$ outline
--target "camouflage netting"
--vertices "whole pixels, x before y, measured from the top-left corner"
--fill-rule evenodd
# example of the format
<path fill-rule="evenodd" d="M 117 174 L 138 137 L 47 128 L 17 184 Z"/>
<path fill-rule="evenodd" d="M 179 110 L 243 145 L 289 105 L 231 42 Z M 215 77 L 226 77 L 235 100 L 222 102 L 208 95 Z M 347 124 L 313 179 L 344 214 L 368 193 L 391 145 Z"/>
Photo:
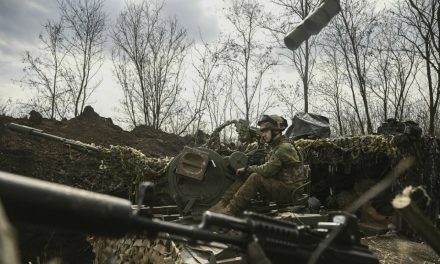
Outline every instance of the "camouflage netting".
<path fill-rule="evenodd" d="M 412 143 L 413 150 L 413 154 L 417 159 L 417 165 L 412 174 L 406 174 L 398 180 L 397 185 L 399 188 L 399 192 L 407 186 L 423 186 L 430 198 L 430 202 L 428 205 L 424 204 L 418 204 L 427 216 L 435 223 L 439 223 L 438 214 L 439 216 L 440 202 L 440 140 L 436 138 L 428 136 L 424 136 L 417 142 Z M 409 227 L 407 231 L 410 231 Z"/>
<path fill-rule="evenodd" d="M 324 163 L 328 164 L 345 163 L 355 164 L 365 161 L 377 160 L 375 159 L 381 155 L 385 155 L 393 159 L 398 158 L 401 154 L 398 147 L 399 142 L 403 140 L 405 136 L 401 135 L 395 136 L 373 135 L 357 137 L 334 138 L 313 140 L 305 139 L 301 139 L 294 142 L 295 146 L 297 146 L 303 157 L 308 163 Z"/>
<path fill-rule="evenodd" d="M 128 197 L 132 202 L 136 197 L 136 192 L 140 183 L 144 181 L 154 181 L 165 176 L 167 168 L 171 158 L 167 157 L 161 158 L 155 158 L 147 157 L 141 152 L 131 147 L 119 146 L 112 146 L 109 148 L 102 148 L 102 151 L 100 155 L 103 159 L 103 161 L 100 168 L 109 174 L 112 181 L 119 181 L 122 186 L 127 189 Z"/>
<path fill-rule="evenodd" d="M 179 249 L 173 241 L 166 239 L 157 239 L 153 241 L 147 239 L 143 239 L 131 237 L 127 237 L 120 239 L 111 239 L 92 237 L 88 237 L 88 240 L 93 247 L 93 251 L 95 254 L 95 263 L 143 263 L 141 264 L 155 263 L 159 264 L 184 263 Z"/>
<path fill-rule="evenodd" d="M 415 166 L 399 178 L 389 191 L 381 194 L 372 201 L 372 206 L 377 209 L 380 213 L 388 215 L 394 213 L 390 207 L 389 202 L 395 195 L 408 185 L 417 186 L 422 185 L 427 191 L 431 199 L 431 203 L 423 209 L 430 218 L 435 221 L 439 211 L 440 197 L 439 193 L 440 183 L 440 173 L 439 169 L 440 159 L 439 139 L 428 136 L 424 136 L 420 138 L 412 138 L 403 133 L 395 135 L 375 135 L 352 137 L 309 140 L 302 139 L 293 142 L 312 169 L 312 193 L 318 196 L 325 205 L 331 208 L 343 208 L 384 177 L 395 163 L 405 156 L 415 156 L 417 161 Z"/>

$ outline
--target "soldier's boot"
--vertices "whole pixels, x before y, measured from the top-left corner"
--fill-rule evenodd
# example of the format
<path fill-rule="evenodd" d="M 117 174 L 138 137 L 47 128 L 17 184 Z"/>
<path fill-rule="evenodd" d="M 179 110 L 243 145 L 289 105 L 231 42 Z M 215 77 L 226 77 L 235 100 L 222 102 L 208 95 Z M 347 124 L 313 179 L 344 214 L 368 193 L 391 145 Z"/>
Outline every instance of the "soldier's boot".
<path fill-rule="evenodd" d="M 234 195 L 242 185 L 244 182 L 245 181 L 239 178 L 225 191 L 225 192 L 221 198 L 219 202 L 218 202 L 207 210 L 213 212 L 220 213 L 220 210 L 222 210 L 228 205 L 228 201 L 230 201 L 233 197 Z"/>
<path fill-rule="evenodd" d="M 227 206 L 227 202 L 222 199 L 214 205 L 207 210 L 213 212 L 218 213 L 222 210 Z"/>
<path fill-rule="evenodd" d="M 241 209 L 231 206 L 231 204 L 228 204 L 226 207 L 222 208 L 216 212 L 222 214 L 223 214 L 231 216 L 238 216 L 242 211 Z"/>

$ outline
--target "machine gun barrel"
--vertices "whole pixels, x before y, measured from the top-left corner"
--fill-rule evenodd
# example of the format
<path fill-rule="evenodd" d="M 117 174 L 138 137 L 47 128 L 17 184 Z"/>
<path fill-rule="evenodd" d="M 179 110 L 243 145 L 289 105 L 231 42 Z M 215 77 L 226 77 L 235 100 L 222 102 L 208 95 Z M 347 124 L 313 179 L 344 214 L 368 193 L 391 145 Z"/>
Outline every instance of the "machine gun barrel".
<path fill-rule="evenodd" d="M 185 237 L 190 240 L 213 241 L 239 246 L 244 246 L 245 242 L 243 239 L 214 233 L 208 230 L 202 230 L 194 226 L 188 226 L 138 216 L 133 212 L 131 202 L 125 199 L 79 189 L 59 184 L 13 174 L 0 171 L 0 198 L 12 222 L 25 223 L 76 231 L 84 233 L 120 237 L 126 234 L 137 234 L 156 235 L 159 231 Z"/>
<path fill-rule="evenodd" d="M 246 251 L 247 245 L 253 241 L 258 241 L 266 254 L 273 263 L 283 263 L 295 259 L 296 263 L 305 263 L 316 246 L 326 233 L 318 230 L 324 230 L 323 226 L 315 230 L 306 226 L 300 227 L 294 224 L 257 215 L 251 214 L 241 218 L 226 216 L 208 212 L 204 213 L 202 223 L 198 225 L 189 226 L 138 215 L 132 208 L 131 202 L 127 200 L 74 188 L 58 184 L 16 175 L 0 171 L 0 198 L 12 223 L 26 223 L 77 231 L 84 233 L 118 237 L 128 234 L 144 235 L 153 238 L 161 232 L 180 237 L 189 242 L 209 242 L 213 241 L 234 246 L 242 251 Z M 357 241 L 354 240 L 350 230 L 344 233 L 351 241 L 347 243 L 336 240 L 323 255 L 322 263 L 378 263 L 376 257 Z M 224 229 L 240 231 L 238 235 L 216 233 L 209 229 L 214 225 Z M 327 223 L 327 227 L 332 225 Z"/>
<path fill-rule="evenodd" d="M 78 151 L 83 152 L 94 155 L 96 155 L 101 151 L 96 147 L 70 139 L 46 133 L 42 130 L 27 126 L 14 123 L 10 123 L 6 125 L 9 129 L 17 132 L 31 135 L 52 140 L 58 141 L 69 147 Z"/>

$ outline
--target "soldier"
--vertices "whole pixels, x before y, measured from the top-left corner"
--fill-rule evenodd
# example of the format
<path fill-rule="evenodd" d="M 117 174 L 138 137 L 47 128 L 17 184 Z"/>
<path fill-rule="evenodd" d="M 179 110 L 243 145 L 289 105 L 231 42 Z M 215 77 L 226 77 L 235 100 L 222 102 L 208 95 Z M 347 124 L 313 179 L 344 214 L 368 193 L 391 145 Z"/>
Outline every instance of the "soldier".
<path fill-rule="evenodd" d="M 249 121 L 243 119 L 239 119 L 235 124 L 239 142 L 243 144 L 241 149 L 244 153 L 248 153 L 255 150 L 262 148 L 262 145 L 260 141 L 261 137 L 261 133 L 258 132 L 256 128 L 252 127 L 250 127 L 249 122 Z"/>
<path fill-rule="evenodd" d="M 238 178 L 225 193 L 220 202 L 209 209 L 212 211 L 232 215 L 239 215 L 252 198 L 259 192 L 269 199 L 281 203 L 288 203 L 293 201 L 292 191 L 304 183 L 305 179 L 304 167 L 295 148 L 281 132 L 287 127 L 287 121 L 282 117 L 275 115 L 264 115 L 258 123 L 263 136 L 264 141 L 271 146 L 271 150 L 266 158 L 266 162 L 260 166 L 255 165 L 244 168 L 237 169 L 236 175 L 250 174 L 247 179 Z"/>

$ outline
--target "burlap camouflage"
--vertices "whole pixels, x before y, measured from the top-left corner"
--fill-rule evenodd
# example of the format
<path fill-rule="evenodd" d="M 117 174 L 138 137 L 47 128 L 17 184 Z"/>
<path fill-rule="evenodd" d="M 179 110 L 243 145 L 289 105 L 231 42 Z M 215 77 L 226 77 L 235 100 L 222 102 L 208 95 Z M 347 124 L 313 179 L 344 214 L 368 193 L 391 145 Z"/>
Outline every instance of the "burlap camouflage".
<path fill-rule="evenodd" d="M 150 240 L 145 238 L 127 237 L 119 239 L 100 238 L 91 236 L 87 239 L 92 246 L 95 254 L 95 263 L 134 263 L 132 264 L 141 263 L 153 264 L 172 263 L 184 263 L 179 249 L 175 243 L 168 239 L 162 239 Z"/>

